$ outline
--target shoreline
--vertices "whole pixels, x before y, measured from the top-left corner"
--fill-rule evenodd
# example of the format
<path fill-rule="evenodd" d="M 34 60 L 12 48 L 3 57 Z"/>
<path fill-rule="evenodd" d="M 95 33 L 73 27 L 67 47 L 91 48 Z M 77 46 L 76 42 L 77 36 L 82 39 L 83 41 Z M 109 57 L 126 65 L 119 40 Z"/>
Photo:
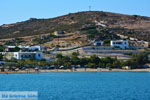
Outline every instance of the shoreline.
<path fill-rule="evenodd" d="M 25 70 L 14 71 L 0 72 L 0 74 L 24 74 L 39 73 L 44 73 L 57 72 L 57 73 L 62 72 L 150 72 L 150 68 L 144 69 L 132 69 L 128 70 L 120 69 L 110 69 L 112 70 L 106 69 L 96 69 L 88 68 L 85 70 L 84 68 L 80 69 L 82 68 L 78 69 L 77 69 L 73 71 L 73 70 L 68 69 L 64 70 L 65 69 L 60 69 L 56 70 L 58 69 L 48 70 L 42 70 L 36 71 L 33 69 L 27 71 Z"/>

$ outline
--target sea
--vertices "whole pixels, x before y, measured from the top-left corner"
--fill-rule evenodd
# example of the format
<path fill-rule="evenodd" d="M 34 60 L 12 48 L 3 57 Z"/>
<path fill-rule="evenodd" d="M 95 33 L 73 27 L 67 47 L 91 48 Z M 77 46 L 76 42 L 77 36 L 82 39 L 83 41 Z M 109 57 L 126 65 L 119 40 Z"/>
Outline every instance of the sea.
<path fill-rule="evenodd" d="M 65 72 L 52 72 L 50 73 L 43 73 L 23 74 L 0 74 L 0 91 L 9 91 L 13 92 L 18 91 L 34 91 L 38 92 L 38 100 L 150 100 L 150 73 L 148 72 Z"/>

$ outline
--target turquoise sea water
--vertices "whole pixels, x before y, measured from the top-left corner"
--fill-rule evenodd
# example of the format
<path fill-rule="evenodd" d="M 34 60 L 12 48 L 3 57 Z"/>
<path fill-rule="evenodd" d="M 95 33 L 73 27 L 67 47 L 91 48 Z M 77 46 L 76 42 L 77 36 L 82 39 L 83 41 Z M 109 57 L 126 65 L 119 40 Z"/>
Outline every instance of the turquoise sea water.
<path fill-rule="evenodd" d="M 143 72 L 139 73 L 121 72 L 84 72 L 82 73 L 51 73 L 31 74 L 0 74 L 0 91 L 38 91 L 39 95 L 39 100 L 150 100 L 150 73 Z"/>

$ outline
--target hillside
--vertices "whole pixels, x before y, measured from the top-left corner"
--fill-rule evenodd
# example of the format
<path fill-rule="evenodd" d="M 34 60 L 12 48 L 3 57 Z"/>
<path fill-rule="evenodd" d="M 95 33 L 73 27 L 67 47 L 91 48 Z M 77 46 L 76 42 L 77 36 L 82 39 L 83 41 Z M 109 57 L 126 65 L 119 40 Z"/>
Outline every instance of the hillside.
<path fill-rule="evenodd" d="M 32 18 L 26 21 L 20 22 L 13 24 L 9 24 L 0 26 L 0 39 L 5 38 L 11 38 L 18 37 L 35 35 L 40 34 L 53 33 L 51 32 L 62 30 L 68 32 L 77 32 L 77 31 L 82 33 L 82 29 L 86 29 L 91 27 L 95 27 L 98 25 L 104 26 L 108 28 L 110 33 L 111 32 L 112 32 L 116 34 L 122 34 L 132 36 L 141 39 L 146 40 L 150 42 L 150 17 L 147 17 L 135 15 L 126 15 L 113 13 L 98 11 L 89 11 L 85 12 L 71 13 L 67 15 L 54 18 L 46 19 L 40 19 Z"/>

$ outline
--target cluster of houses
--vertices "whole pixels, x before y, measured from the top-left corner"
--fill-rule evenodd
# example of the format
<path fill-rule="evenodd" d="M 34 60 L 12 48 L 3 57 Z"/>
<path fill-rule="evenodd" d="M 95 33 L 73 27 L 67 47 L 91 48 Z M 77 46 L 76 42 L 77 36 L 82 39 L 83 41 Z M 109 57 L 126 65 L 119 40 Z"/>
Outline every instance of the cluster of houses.
<path fill-rule="evenodd" d="M 6 46 L 5 48 L 5 52 L 0 52 L 3 56 L 4 54 L 4 58 L 9 60 L 14 59 L 20 60 L 29 59 L 42 60 L 43 59 L 43 55 L 42 50 L 44 49 L 40 46 L 17 46 L 19 47 L 13 46 Z M 17 49 L 15 48 L 19 48 L 19 51 L 14 51 L 14 49 Z"/>
<path fill-rule="evenodd" d="M 14 46 L 6 46 L 5 48 L 5 52 L 0 52 L 0 55 L 1 53 L 4 57 L 4 59 L 8 59 L 9 60 L 13 59 L 22 60 L 27 59 L 42 60 L 44 58 L 43 55 L 43 51 L 45 51 L 42 46 L 16 46 L 18 47 Z M 98 49 L 96 49 L 96 50 L 89 47 L 82 48 L 85 50 L 83 51 L 90 51 L 90 53 L 92 52 L 101 53 L 105 52 L 105 53 L 107 52 L 103 50 L 109 50 L 109 54 L 110 52 L 112 53 L 114 52 L 115 53 L 117 52 L 122 53 L 122 51 L 113 51 L 114 48 L 120 49 L 122 50 L 131 49 L 134 47 L 130 46 L 129 40 L 111 40 L 110 42 L 110 46 L 104 46 L 103 47 L 104 43 L 103 41 L 96 41 L 92 42 L 94 46 L 98 47 Z M 96 51 L 99 49 L 101 51 Z M 131 51 L 134 52 L 138 52 L 136 51 Z M 17 51 L 14 50 L 17 49 Z M 136 45 L 135 47 L 137 47 Z"/>
<path fill-rule="evenodd" d="M 124 49 L 128 49 L 129 48 L 129 44 L 128 40 L 111 40 L 110 42 L 110 46 L 116 48 Z M 96 46 L 103 46 L 104 42 L 102 41 L 98 41 L 97 43 L 97 41 L 93 43 L 95 47 Z"/>
<path fill-rule="evenodd" d="M 143 41 L 137 41 L 133 40 L 135 41 L 121 40 L 111 40 L 110 42 L 110 46 L 114 48 L 127 49 L 140 49 L 149 48 L 149 42 Z M 94 44 L 92 45 L 97 46 L 103 46 L 104 42 L 102 41 L 96 41 L 92 43 Z"/>
<path fill-rule="evenodd" d="M 133 48 L 138 49 L 149 48 L 150 47 L 150 43 L 146 41 L 142 40 L 139 40 L 136 38 L 131 37 L 119 34 L 117 34 L 120 38 L 124 39 L 128 39 L 129 41 L 130 47 Z"/>

